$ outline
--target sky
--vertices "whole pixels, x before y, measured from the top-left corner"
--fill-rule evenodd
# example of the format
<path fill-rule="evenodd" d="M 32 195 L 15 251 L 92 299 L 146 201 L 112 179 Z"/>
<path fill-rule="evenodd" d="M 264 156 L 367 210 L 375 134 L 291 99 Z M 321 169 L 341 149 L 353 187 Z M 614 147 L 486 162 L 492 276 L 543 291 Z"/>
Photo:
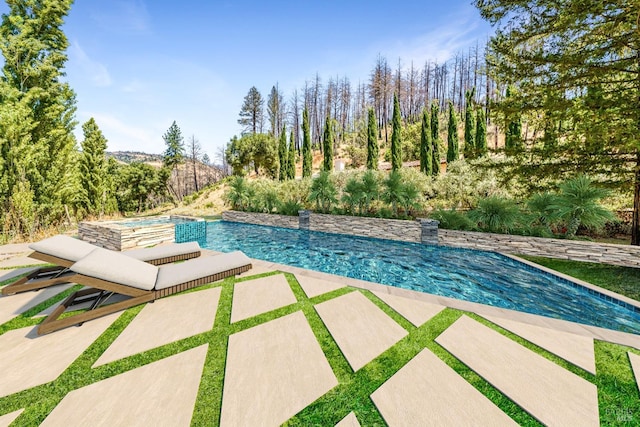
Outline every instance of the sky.
<path fill-rule="evenodd" d="M 233 135 L 240 135 L 241 129 L 237 122 L 242 102 L 251 87 L 256 86 L 266 100 L 271 87 L 277 84 L 289 101 L 294 89 L 302 89 L 306 80 L 311 81 L 317 72 L 324 82 L 331 76 L 347 76 L 354 85 L 367 80 L 378 55 L 383 55 L 394 67 L 400 57 L 404 67 L 413 62 L 421 66 L 428 59 L 443 63 L 461 50 L 485 41 L 493 32 L 469 0 L 406 0 L 399 2 L 372 0 L 261 1 L 257 0 L 76 0 L 65 20 L 63 29 L 69 41 L 66 78 L 77 95 L 77 139 L 82 142 L 81 124 L 93 116 L 108 141 L 107 151 L 140 151 L 159 154 L 166 148 L 162 136 L 175 120 L 186 141 L 194 136 L 212 160 Z M 0 13 L 6 13 L 9 7 L 2 1 Z"/>

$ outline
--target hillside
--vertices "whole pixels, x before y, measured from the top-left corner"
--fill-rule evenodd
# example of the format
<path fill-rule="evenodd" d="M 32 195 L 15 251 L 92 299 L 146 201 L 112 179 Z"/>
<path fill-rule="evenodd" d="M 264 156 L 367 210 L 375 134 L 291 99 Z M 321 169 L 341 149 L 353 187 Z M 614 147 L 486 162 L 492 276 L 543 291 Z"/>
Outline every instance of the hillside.
<path fill-rule="evenodd" d="M 155 163 L 162 162 L 163 156 L 159 154 L 151 154 L 142 152 L 130 151 L 115 151 L 113 152 L 106 152 L 107 157 L 111 157 L 115 158 L 119 162 L 128 164 L 134 162 Z"/>

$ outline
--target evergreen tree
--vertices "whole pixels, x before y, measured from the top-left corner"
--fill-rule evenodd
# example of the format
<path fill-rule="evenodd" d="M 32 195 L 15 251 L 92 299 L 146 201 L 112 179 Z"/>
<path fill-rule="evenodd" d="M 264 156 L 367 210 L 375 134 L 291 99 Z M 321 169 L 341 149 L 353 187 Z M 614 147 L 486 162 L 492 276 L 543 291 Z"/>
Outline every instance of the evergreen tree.
<path fill-rule="evenodd" d="M 522 126 L 520 114 L 516 109 L 514 98 L 514 90 L 513 86 L 509 85 L 506 92 L 506 102 L 510 104 L 510 112 L 508 113 L 507 124 L 507 128 L 505 134 L 505 150 L 508 155 L 514 154 L 522 149 Z"/>
<path fill-rule="evenodd" d="M 279 180 L 282 181 L 286 180 L 288 177 L 288 156 L 286 136 L 286 128 L 287 127 L 283 126 L 279 139 L 278 151 L 279 167 Z"/>
<path fill-rule="evenodd" d="M 331 120 L 329 116 L 327 116 L 325 124 L 323 143 L 323 151 L 324 157 L 323 166 L 323 170 L 329 172 L 333 170 L 333 149 L 334 141 L 332 129 Z"/>
<path fill-rule="evenodd" d="M 284 116 L 284 103 L 282 94 L 277 86 L 273 86 L 267 100 L 267 113 L 270 127 L 270 131 L 275 138 L 279 137 L 278 133 L 284 124 L 283 122 Z"/>
<path fill-rule="evenodd" d="M 433 102 L 431 106 L 431 131 L 433 148 L 432 151 L 432 176 L 438 176 L 440 173 L 440 155 L 439 122 L 439 108 L 437 102 Z"/>
<path fill-rule="evenodd" d="M 163 137 L 166 145 L 166 149 L 163 155 L 163 165 L 168 171 L 170 176 L 179 164 L 183 163 L 184 160 L 185 150 L 183 137 L 180 129 L 175 121 L 174 121 Z M 177 179 L 177 184 L 175 188 L 172 185 L 171 190 L 176 198 L 181 201 L 182 197 L 182 193 L 181 184 L 179 179 L 180 175 L 176 173 Z"/>
<path fill-rule="evenodd" d="M 466 91 L 465 96 L 466 101 L 465 112 L 465 138 L 464 157 L 467 159 L 471 159 L 475 156 L 476 148 L 474 147 L 475 143 L 475 135 L 473 111 L 473 99 L 475 92 L 475 87 L 470 91 Z"/>
<path fill-rule="evenodd" d="M 239 114 L 240 116 L 238 123 L 243 126 L 243 134 L 251 133 L 250 134 L 262 133 L 264 120 L 264 101 L 260 93 L 255 86 L 252 86 L 245 98 Z"/>
<path fill-rule="evenodd" d="M 295 135 L 293 129 L 290 133 L 288 159 L 287 163 L 288 167 L 288 174 L 287 179 L 295 179 L 296 163 Z"/>
<path fill-rule="evenodd" d="M 310 177 L 312 174 L 312 160 L 311 141 L 309 123 L 308 111 L 306 106 L 303 111 L 303 122 L 302 126 L 303 130 L 303 146 L 302 148 L 303 160 L 302 177 Z"/>
<path fill-rule="evenodd" d="M 107 141 L 93 118 L 90 118 L 82 127 L 85 140 L 81 143 L 82 151 L 79 164 L 81 196 L 80 199 L 80 204 L 86 214 L 104 214 L 108 188 L 106 181 L 106 162 L 105 151 L 107 147 Z"/>
<path fill-rule="evenodd" d="M 478 108 L 476 115 L 476 123 L 475 146 L 475 155 L 481 157 L 487 155 L 486 123 L 484 111 L 482 108 Z"/>
<path fill-rule="evenodd" d="M 36 223 L 46 226 L 62 219 L 64 215 L 64 193 L 65 183 L 71 181 L 76 170 L 69 162 L 75 147 L 75 138 L 73 134 L 75 108 L 75 94 L 68 84 L 63 81 L 68 41 L 61 28 L 73 2 L 72 0 L 7 1 L 9 11 L 2 15 L 0 29 L 0 49 L 4 57 L 0 87 L 0 164 L 0 218 L 3 224 L 15 224 L 19 233 L 32 231 Z"/>
<path fill-rule="evenodd" d="M 426 107 L 422 114 L 421 138 L 420 141 L 420 170 L 430 177 L 433 173 L 433 147 L 430 121 Z"/>
<path fill-rule="evenodd" d="M 391 150 L 391 156 L 392 170 L 395 171 L 399 170 L 402 166 L 402 146 L 400 132 L 401 134 L 401 124 L 400 109 L 397 94 L 394 93 L 394 106 L 392 118 L 392 127 Z"/>
<path fill-rule="evenodd" d="M 367 143 L 367 161 L 366 165 L 369 170 L 378 170 L 379 155 L 379 151 L 378 142 L 377 138 L 378 134 L 377 124 L 374 109 L 369 107 L 368 114 Z"/>
<path fill-rule="evenodd" d="M 453 103 L 449 100 L 449 114 L 447 139 L 448 139 L 447 163 L 453 162 L 459 159 L 459 151 L 457 127 L 457 119 Z"/>

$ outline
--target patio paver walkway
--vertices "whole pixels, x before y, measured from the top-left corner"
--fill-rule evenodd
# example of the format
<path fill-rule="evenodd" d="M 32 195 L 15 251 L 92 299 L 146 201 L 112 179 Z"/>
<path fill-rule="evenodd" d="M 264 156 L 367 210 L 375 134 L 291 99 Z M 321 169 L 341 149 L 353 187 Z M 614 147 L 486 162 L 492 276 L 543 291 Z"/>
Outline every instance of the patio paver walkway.
<path fill-rule="evenodd" d="M 388 305 L 412 323 L 416 327 L 420 326 L 446 308 L 440 305 L 423 302 L 381 292 L 372 292 Z"/>
<path fill-rule="evenodd" d="M 371 398 L 389 426 L 465 426 L 476 425 L 499 426 L 517 426 L 517 424 L 475 388 L 429 350 L 425 348 L 373 393 Z"/>
<path fill-rule="evenodd" d="M 399 325 L 359 291 L 355 291 L 316 305 L 315 308 L 354 371 L 358 370 L 385 351 L 409 333 Z"/>
<path fill-rule="evenodd" d="M 94 367 L 101 365 L 201 333 L 209 331 L 213 326 L 221 292 L 220 287 L 159 299 L 152 304 L 147 304 L 95 363 Z"/>
<path fill-rule="evenodd" d="M 0 397 L 46 383 L 55 379 L 96 339 L 114 322 L 121 313 L 116 313 L 88 322 L 81 327 L 71 327 L 43 336 L 37 336 L 36 327 L 28 327 L 9 331 L 0 336 L 0 372 L 2 372 L 2 381 L 0 381 Z"/>
<path fill-rule="evenodd" d="M 0 325 L 12 319 L 22 313 L 34 307 L 44 301 L 71 287 L 71 284 L 63 284 L 36 291 L 25 292 L 17 294 L 4 296 L 0 296 Z"/>
<path fill-rule="evenodd" d="M 23 409 L 19 409 L 21 410 L 14 411 L 10 413 L 0 416 L 0 427 L 7 427 L 25 410 Z"/>
<path fill-rule="evenodd" d="M 564 332 L 493 316 L 484 315 L 482 317 L 503 328 L 531 342 L 589 372 L 595 375 L 596 371 L 594 348 L 593 340 L 592 338 Z"/>
<path fill-rule="evenodd" d="M 339 289 L 345 287 L 345 285 L 337 282 L 332 282 L 325 280 L 319 279 L 304 275 L 298 274 L 297 273 L 296 278 L 306 295 L 310 298 Z"/>
<path fill-rule="evenodd" d="M 360 423 L 358 422 L 357 418 L 353 412 L 351 412 L 337 424 L 336 423 L 335 427 L 361 427 Z"/>
<path fill-rule="evenodd" d="M 640 356 L 634 353 L 628 352 L 628 355 L 629 359 L 636 382 L 637 385 L 640 391 Z"/>
<path fill-rule="evenodd" d="M 206 344 L 70 392 L 46 418 L 40 426 L 146 426 L 189 426 L 191 421 L 208 347 Z"/>
<path fill-rule="evenodd" d="M 297 302 L 284 274 L 279 274 L 234 284 L 234 288 L 231 318 L 232 323 L 292 304 Z"/>
<path fill-rule="evenodd" d="M 232 335 L 229 338 L 221 415 L 221 426 L 278 426 L 294 415 L 338 384 L 337 380 L 303 313 L 299 311 Z"/>
<path fill-rule="evenodd" d="M 559 425 L 599 426 L 599 419 L 597 389 L 595 385 L 522 346 L 497 332 L 464 315 L 439 336 L 436 341 L 473 370 L 543 423 L 552 426 Z"/>

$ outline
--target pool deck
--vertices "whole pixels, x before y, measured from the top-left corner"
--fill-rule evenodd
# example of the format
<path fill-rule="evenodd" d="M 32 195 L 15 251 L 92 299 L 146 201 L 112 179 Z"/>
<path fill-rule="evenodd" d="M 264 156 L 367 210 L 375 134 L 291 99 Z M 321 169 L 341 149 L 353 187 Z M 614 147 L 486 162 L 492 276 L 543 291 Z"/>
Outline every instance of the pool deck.
<path fill-rule="evenodd" d="M 596 372 L 594 338 L 640 349 L 639 336 L 292 267 L 256 260 L 252 268 L 231 287 L 216 286 L 168 297 L 142 307 L 122 325 L 122 312 L 43 336 L 36 336 L 33 326 L 12 328 L 0 336 L 0 426 L 25 424 L 41 403 L 34 396 L 51 391 L 49 384 L 70 389 L 62 396 L 44 402 L 50 410 L 38 425 L 190 425 L 195 408 L 200 406 L 203 384 L 221 383 L 220 410 L 209 424 L 279 426 L 315 402 L 331 401 L 331 394 L 347 388 L 357 374 L 370 368 L 392 351 L 409 347 L 411 339 L 450 307 L 466 312 L 435 337 L 434 345 L 440 346 L 538 421 L 548 425 L 599 425 L 598 391 L 591 379 Z M 415 355 L 369 394 L 381 419 L 389 425 L 518 425 L 429 347 L 413 349 Z M 0 325 L 67 288 L 61 287 L 0 298 Z M 29 258 L 26 245 L 8 245 L 0 248 L 0 282 L 25 272 L 24 266 L 38 264 Z M 341 405 L 332 425 L 360 426 L 361 400 Z M 570 363 L 581 376 L 520 344 L 509 335 L 488 327 L 485 320 Z M 640 376 L 640 356 L 628 353 L 636 376 Z M 70 382 L 71 371 L 90 380 Z M 224 359 L 211 373 L 208 365 Z M 96 344 L 106 347 L 94 356 Z M 110 330 L 120 331 L 114 336 L 106 338 Z M 326 353 L 333 346 L 340 355 Z M 324 339 L 318 325 L 329 333 Z M 157 356 L 164 348 L 170 355 Z M 206 250 L 203 256 L 215 254 Z"/>

